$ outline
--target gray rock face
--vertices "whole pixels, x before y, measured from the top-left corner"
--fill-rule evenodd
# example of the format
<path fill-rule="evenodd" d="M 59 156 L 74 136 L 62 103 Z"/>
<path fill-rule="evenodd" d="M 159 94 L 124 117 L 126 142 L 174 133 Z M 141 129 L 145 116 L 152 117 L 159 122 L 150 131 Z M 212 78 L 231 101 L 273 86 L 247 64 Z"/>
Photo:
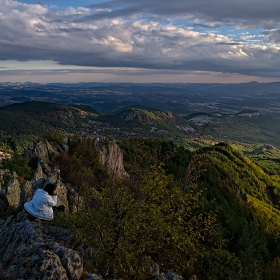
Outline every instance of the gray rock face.
<path fill-rule="evenodd" d="M 100 152 L 100 158 L 102 165 L 104 165 L 106 169 L 110 172 L 113 177 L 118 178 L 123 177 L 127 177 L 129 176 L 125 170 L 123 164 L 123 154 L 121 150 L 118 145 L 114 142 L 110 142 L 106 145 L 102 140 L 98 139 L 96 141 L 96 146 L 99 148 Z"/>
<path fill-rule="evenodd" d="M 93 273 L 94 274 L 90 274 L 87 276 L 87 280 L 103 280 L 103 278 L 102 277 L 97 275 Z"/>
<path fill-rule="evenodd" d="M 155 280 L 185 280 L 184 278 L 180 276 L 169 270 L 165 272 L 160 274 Z"/>
<path fill-rule="evenodd" d="M 81 275 L 82 275 L 83 271 L 82 259 L 81 258 L 77 252 L 71 249 L 63 247 L 56 243 L 55 243 L 51 246 L 53 253 L 55 253 L 59 257 L 62 265 L 65 269 L 67 273 L 68 278 L 73 280 L 80 279 Z"/>
<path fill-rule="evenodd" d="M 62 150 L 59 145 L 55 145 L 59 147 L 54 147 L 54 144 L 51 144 L 46 140 L 38 142 L 34 142 L 33 147 L 30 148 L 26 150 L 25 155 L 27 157 L 32 156 L 36 156 L 46 163 L 49 164 L 51 159 L 56 157 L 59 156 L 62 151 Z"/>
<path fill-rule="evenodd" d="M 27 181 L 25 182 L 20 194 L 20 201 L 18 205 L 18 209 L 20 210 L 23 209 L 24 205 L 24 203 L 31 200 L 33 196 L 33 192 L 32 185 L 30 181 Z"/>
<path fill-rule="evenodd" d="M 149 279 L 153 279 L 159 275 L 159 266 L 154 262 L 148 262 L 147 265 L 147 276 Z"/>
<path fill-rule="evenodd" d="M 1 279 L 28 279 L 32 280 L 39 279 L 68 279 L 75 280 L 81 278 L 83 271 L 83 262 L 81 257 L 78 252 L 73 249 L 60 244 L 57 242 L 69 243 L 70 232 L 66 232 L 62 229 L 57 229 L 61 234 L 55 234 L 56 230 L 49 228 L 41 223 L 29 221 L 24 212 L 20 212 L 17 219 L 12 216 L 5 221 L 0 220 L 0 232 L 1 236 L 0 243 L 0 263 Z M 62 240 L 63 235 L 67 238 Z"/>
<path fill-rule="evenodd" d="M 45 179 L 46 177 L 46 175 L 44 174 L 41 162 L 39 162 L 37 166 L 37 168 L 35 173 L 31 181 L 33 185 L 38 184 L 38 187 L 36 188 L 42 187 L 43 184 L 42 179 Z"/>
<path fill-rule="evenodd" d="M 14 176 L 7 184 L 4 189 L 4 191 L 5 193 L 10 206 L 17 208 L 19 204 L 20 200 L 20 195 L 21 191 L 20 184 L 18 180 L 15 175 Z"/>
<path fill-rule="evenodd" d="M 0 160 L 4 159 L 11 158 L 11 154 L 8 153 L 3 151 L 0 151 Z"/>
<path fill-rule="evenodd" d="M 152 121 L 152 119 L 146 114 L 145 114 L 140 110 L 131 110 L 122 114 L 121 117 L 126 121 L 133 121 L 142 122 L 151 123 Z"/>

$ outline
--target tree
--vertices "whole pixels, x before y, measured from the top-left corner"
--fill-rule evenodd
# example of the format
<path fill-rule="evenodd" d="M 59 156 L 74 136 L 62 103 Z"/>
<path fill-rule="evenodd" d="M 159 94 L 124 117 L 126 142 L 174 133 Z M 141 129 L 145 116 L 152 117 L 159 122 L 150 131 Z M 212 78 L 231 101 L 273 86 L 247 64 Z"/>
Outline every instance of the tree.
<path fill-rule="evenodd" d="M 200 193 L 194 194 L 190 191 L 185 191 L 180 187 L 167 188 L 169 184 L 173 179 L 172 175 L 166 175 L 163 166 L 151 166 L 149 170 L 137 169 L 132 177 L 117 181 L 106 180 L 99 190 L 94 189 L 93 185 L 84 192 L 84 202 L 79 212 L 67 218 L 75 226 L 78 238 L 92 245 L 96 250 L 98 257 L 94 260 L 97 267 L 110 266 L 122 276 L 126 276 L 130 279 L 145 279 L 145 273 L 148 259 L 155 261 L 164 269 L 171 268 L 183 273 L 184 269 L 194 263 L 196 254 L 202 251 L 201 249 L 215 234 L 215 226 L 216 220 L 215 216 L 211 211 L 206 213 L 201 210 L 199 203 Z"/>

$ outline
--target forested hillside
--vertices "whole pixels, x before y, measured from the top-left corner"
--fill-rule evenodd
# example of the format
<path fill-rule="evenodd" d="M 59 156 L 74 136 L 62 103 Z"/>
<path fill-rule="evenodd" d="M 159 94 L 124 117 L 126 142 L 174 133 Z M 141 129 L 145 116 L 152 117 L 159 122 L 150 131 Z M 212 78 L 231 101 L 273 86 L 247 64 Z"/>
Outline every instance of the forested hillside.
<path fill-rule="evenodd" d="M 217 219 L 215 237 L 212 236 L 212 240 L 204 243 L 209 251 L 205 251 L 200 269 L 210 275 L 208 279 L 279 279 L 280 271 L 279 263 L 280 259 L 280 245 L 279 241 L 280 227 L 279 195 L 280 187 L 280 182 L 268 175 L 249 159 L 227 144 L 221 143 L 217 145 L 201 149 L 195 152 L 191 152 L 181 147 L 177 147 L 173 144 L 159 141 L 144 140 L 142 141 L 128 140 L 120 144 L 125 151 L 125 157 L 128 170 L 133 170 L 136 162 L 136 154 L 141 166 L 163 162 L 163 167 L 167 174 L 172 174 L 174 177 L 168 188 L 172 189 L 173 184 L 188 192 L 199 194 L 199 200 L 200 208 L 207 213 L 213 213 Z M 242 275 L 236 276 L 238 266 Z"/>
<path fill-rule="evenodd" d="M 113 115 L 105 116 L 91 108 L 83 105 L 72 106 L 35 101 L 7 106 L 0 109 L 0 151 L 8 152 L 0 163 L 0 170 L 9 169 L 0 174 L 2 192 L 5 193 L 6 187 L 15 172 L 21 189 L 25 188 L 25 182 L 32 179 L 41 159 L 29 149 L 23 158 L 23 152 L 35 141 L 46 138 L 49 149 L 45 154 L 50 169 L 55 166 L 59 168 L 62 182 L 66 185 L 70 193 L 74 192 L 74 205 L 69 213 L 56 215 L 55 225 L 73 229 L 76 235 L 75 243 L 84 242 L 95 248 L 98 256 L 92 265 L 99 271 L 108 266 L 124 279 L 147 279 L 146 264 L 155 262 L 161 270 L 172 269 L 187 278 L 194 273 L 199 279 L 212 280 L 238 279 L 249 280 L 280 280 L 280 198 L 279 151 L 271 145 L 266 144 L 245 154 L 224 142 L 212 141 L 204 141 L 205 126 L 193 132 L 187 121 L 171 113 L 159 110 L 153 111 L 131 108 Z M 116 142 L 122 150 L 124 169 L 121 177 L 113 176 L 106 168 L 106 159 L 101 165 L 101 155 L 97 148 L 108 152 L 107 156 L 115 154 L 116 150 L 109 152 L 109 148 L 116 147 Z M 10 207 L 2 216 L 6 217 L 15 211 Z M 194 140 L 190 145 L 185 143 Z M 93 139 L 100 139 L 98 143 Z"/>
<path fill-rule="evenodd" d="M 43 135 L 49 132 L 54 131 L 59 132 L 64 134 L 69 133 L 82 133 L 83 129 L 83 123 L 87 122 L 90 120 L 95 119 L 98 113 L 88 106 L 71 106 L 60 104 L 36 101 L 31 101 L 7 106 L 0 109 L 0 149 L 9 150 L 17 150 L 21 152 L 35 140 L 39 139 Z"/>
<path fill-rule="evenodd" d="M 279 244 L 280 222 L 279 200 L 280 182 L 266 173 L 238 151 L 227 144 L 221 143 L 194 151 L 188 150 L 169 141 L 135 138 L 117 142 L 123 152 L 125 170 L 129 175 L 122 178 L 113 177 L 100 163 L 95 142 L 89 139 L 78 139 L 72 141 L 68 152 L 61 153 L 59 157 L 49 159 L 53 165 L 59 166 L 62 181 L 79 195 L 75 200 L 75 207 L 78 211 L 57 215 L 54 222 L 56 226 L 61 226 L 75 230 L 77 244 L 84 242 L 93 247 L 98 256 L 91 265 L 101 273 L 106 267 L 124 279 L 147 279 L 146 263 L 156 262 L 161 270 L 172 269 L 187 279 L 194 273 L 198 279 L 213 280 L 237 279 L 252 280 L 278 280 L 280 273 L 280 248 Z M 16 171 L 21 182 L 30 178 L 36 157 L 21 160 L 19 156 L 1 161 L 1 167 Z M 57 145 L 61 145 L 63 140 L 52 136 L 51 140 L 55 140 Z M 109 141 L 105 139 L 102 150 L 110 146 Z"/>

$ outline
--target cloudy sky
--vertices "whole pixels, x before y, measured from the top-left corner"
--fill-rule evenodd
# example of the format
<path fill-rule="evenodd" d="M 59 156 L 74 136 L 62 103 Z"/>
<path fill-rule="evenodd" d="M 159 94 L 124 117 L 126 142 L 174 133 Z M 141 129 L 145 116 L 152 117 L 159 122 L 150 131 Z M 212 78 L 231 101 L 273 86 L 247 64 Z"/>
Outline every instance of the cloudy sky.
<path fill-rule="evenodd" d="M 31 81 L 36 82 L 77 82 L 81 81 L 104 82 L 247 82 L 253 81 L 266 82 L 280 80 L 280 0 L 274 0 L 124 0 L 0 0 L 0 82 L 8 81 L 17 82 Z"/>

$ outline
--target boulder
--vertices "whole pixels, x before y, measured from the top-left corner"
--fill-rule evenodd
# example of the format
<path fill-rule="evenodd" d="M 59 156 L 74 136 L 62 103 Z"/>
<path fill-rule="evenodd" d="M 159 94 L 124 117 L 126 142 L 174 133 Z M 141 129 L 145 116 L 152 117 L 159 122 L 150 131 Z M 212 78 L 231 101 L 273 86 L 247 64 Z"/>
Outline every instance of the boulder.
<path fill-rule="evenodd" d="M 92 267 L 93 259 L 99 257 L 96 254 L 95 250 L 91 247 L 84 243 L 82 243 L 76 248 L 81 255 L 83 259 L 84 263 L 84 267 L 87 269 Z"/>
<path fill-rule="evenodd" d="M 88 280 L 103 280 L 102 276 L 100 276 L 96 274 L 92 273 L 94 274 L 88 274 L 87 279 Z"/>
<path fill-rule="evenodd" d="M 49 143 L 48 140 L 43 140 L 45 141 L 35 142 L 33 143 L 33 147 L 29 148 L 25 151 L 25 157 L 37 157 L 43 161 L 44 163 L 49 164 L 52 159 L 57 157 L 58 156 L 59 156 L 62 151 L 62 149 L 57 145 Z"/>
<path fill-rule="evenodd" d="M 17 208 L 19 204 L 20 200 L 20 195 L 21 191 L 20 184 L 15 174 L 14 174 L 12 179 L 10 180 L 9 181 L 5 187 L 4 190 L 5 193 L 10 206 Z"/>
<path fill-rule="evenodd" d="M 59 257 L 62 265 L 65 269 L 67 273 L 68 279 L 75 280 L 77 280 L 81 278 L 83 271 L 83 264 L 82 259 L 78 253 L 78 252 L 68 248 L 63 247 L 56 243 L 53 243 L 52 247 L 51 247 L 53 252 Z"/>
<path fill-rule="evenodd" d="M 159 275 L 159 266 L 154 262 L 148 262 L 147 265 L 147 278 L 152 279 L 153 279 Z"/>
<path fill-rule="evenodd" d="M 30 181 L 27 181 L 25 182 L 20 194 L 20 201 L 18 205 L 18 210 L 22 210 L 24 206 L 24 203 L 31 200 L 33 196 L 33 190 L 32 185 Z"/>
<path fill-rule="evenodd" d="M 165 272 L 160 274 L 157 278 L 154 279 L 156 280 L 185 280 L 184 278 L 180 276 L 169 270 Z"/>
<path fill-rule="evenodd" d="M 35 173 L 31 181 L 33 183 L 31 184 L 36 184 L 36 182 L 40 181 L 41 183 L 40 179 L 41 180 L 46 178 L 46 176 L 43 171 L 42 164 L 41 162 L 38 162 L 37 168 Z M 39 184 L 37 188 L 42 187 L 42 183 Z"/>

